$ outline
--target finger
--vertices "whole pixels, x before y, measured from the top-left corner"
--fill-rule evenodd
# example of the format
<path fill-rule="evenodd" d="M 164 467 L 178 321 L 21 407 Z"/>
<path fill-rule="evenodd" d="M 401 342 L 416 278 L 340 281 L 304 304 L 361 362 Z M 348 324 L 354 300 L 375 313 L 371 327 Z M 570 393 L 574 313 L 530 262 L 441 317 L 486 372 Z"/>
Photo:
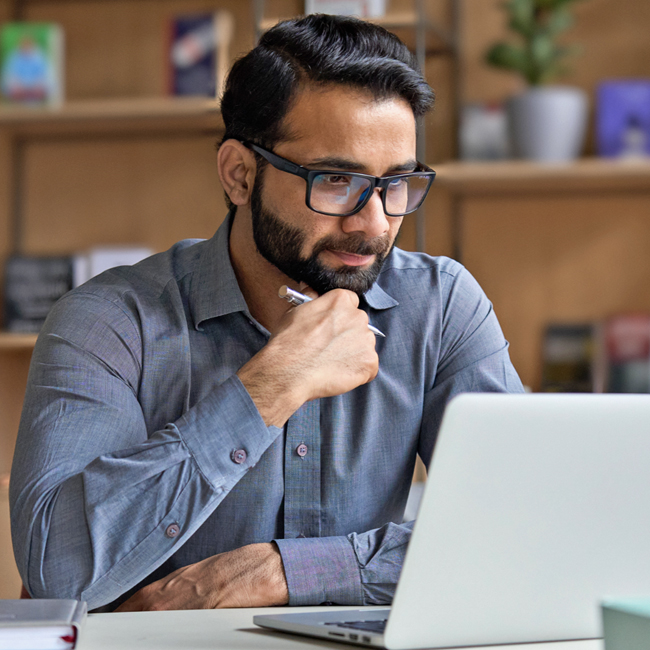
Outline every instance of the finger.
<path fill-rule="evenodd" d="M 309 296 L 310 298 L 315 299 L 319 297 L 319 294 L 314 290 L 305 282 L 301 282 L 299 285 L 298 290 L 305 295 Z"/>
<path fill-rule="evenodd" d="M 335 302 L 342 301 L 338 304 L 343 304 L 347 305 L 351 304 L 355 309 L 359 307 L 359 299 L 358 295 L 354 292 L 350 290 L 344 289 L 334 289 L 328 294 Z"/>

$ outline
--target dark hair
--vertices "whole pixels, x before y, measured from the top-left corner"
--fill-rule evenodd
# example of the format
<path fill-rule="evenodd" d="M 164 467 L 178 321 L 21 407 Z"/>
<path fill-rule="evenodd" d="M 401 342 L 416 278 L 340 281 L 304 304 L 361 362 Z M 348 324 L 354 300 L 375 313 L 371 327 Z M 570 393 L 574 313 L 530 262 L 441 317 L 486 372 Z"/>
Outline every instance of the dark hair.
<path fill-rule="evenodd" d="M 314 84 L 319 85 L 340 84 L 369 91 L 378 99 L 398 97 L 408 102 L 416 118 L 424 115 L 433 105 L 434 93 L 421 74 L 414 56 L 396 36 L 381 27 L 355 18 L 320 14 L 280 22 L 264 34 L 257 46 L 233 65 L 228 77 L 220 108 L 226 126 L 223 140 L 231 138 L 251 141 L 270 149 L 283 138 L 282 123 L 301 85 Z"/>

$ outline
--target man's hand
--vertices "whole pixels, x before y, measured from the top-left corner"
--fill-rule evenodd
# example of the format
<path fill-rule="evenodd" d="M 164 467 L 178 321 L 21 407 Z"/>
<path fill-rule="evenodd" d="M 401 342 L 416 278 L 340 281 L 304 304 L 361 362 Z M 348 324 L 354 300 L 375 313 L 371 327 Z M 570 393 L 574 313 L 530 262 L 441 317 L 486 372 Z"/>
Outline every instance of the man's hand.
<path fill-rule="evenodd" d="M 336 289 L 300 306 L 289 309 L 280 322 L 279 328 L 266 346 L 236 373 L 248 391 L 267 425 L 283 426 L 287 419 L 304 403 L 310 400 L 342 394 L 374 379 L 378 370 L 378 358 L 375 348 L 375 336 L 368 328 L 368 315 L 358 308 L 359 300 L 357 295 L 351 291 Z"/>
<path fill-rule="evenodd" d="M 275 543 L 259 543 L 245 546 L 230 552 L 219 554 L 180 569 L 140 590 L 118 608 L 117 612 L 164 610 L 278 606 L 288 604 L 288 590 L 280 553 Z"/>

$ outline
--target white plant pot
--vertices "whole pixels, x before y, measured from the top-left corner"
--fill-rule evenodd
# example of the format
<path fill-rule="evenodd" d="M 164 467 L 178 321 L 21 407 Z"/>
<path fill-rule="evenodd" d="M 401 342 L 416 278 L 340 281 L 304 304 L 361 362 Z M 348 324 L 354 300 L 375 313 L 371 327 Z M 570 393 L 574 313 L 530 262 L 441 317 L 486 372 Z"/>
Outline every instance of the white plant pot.
<path fill-rule="evenodd" d="M 531 89 L 520 95 L 511 98 L 507 105 L 509 129 L 512 151 L 516 157 L 530 159 L 543 162 L 564 162 L 573 160 L 579 156 L 584 144 L 588 114 L 588 99 L 586 93 L 577 88 L 558 86 L 547 86 Z"/>

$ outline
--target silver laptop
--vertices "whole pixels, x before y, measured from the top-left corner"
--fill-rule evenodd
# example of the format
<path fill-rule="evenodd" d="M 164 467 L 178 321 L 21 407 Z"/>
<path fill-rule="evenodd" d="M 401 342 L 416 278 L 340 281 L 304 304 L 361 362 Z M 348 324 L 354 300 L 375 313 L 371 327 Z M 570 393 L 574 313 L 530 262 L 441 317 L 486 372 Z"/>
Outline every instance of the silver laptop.
<path fill-rule="evenodd" d="M 451 401 L 444 415 L 418 517 L 391 608 L 254 616 L 254 622 L 262 627 L 394 650 L 595 638 L 601 636 L 599 603 L 605 596 L 650 596 L 650 395 L 527 395 L 465 394 Z"/>

